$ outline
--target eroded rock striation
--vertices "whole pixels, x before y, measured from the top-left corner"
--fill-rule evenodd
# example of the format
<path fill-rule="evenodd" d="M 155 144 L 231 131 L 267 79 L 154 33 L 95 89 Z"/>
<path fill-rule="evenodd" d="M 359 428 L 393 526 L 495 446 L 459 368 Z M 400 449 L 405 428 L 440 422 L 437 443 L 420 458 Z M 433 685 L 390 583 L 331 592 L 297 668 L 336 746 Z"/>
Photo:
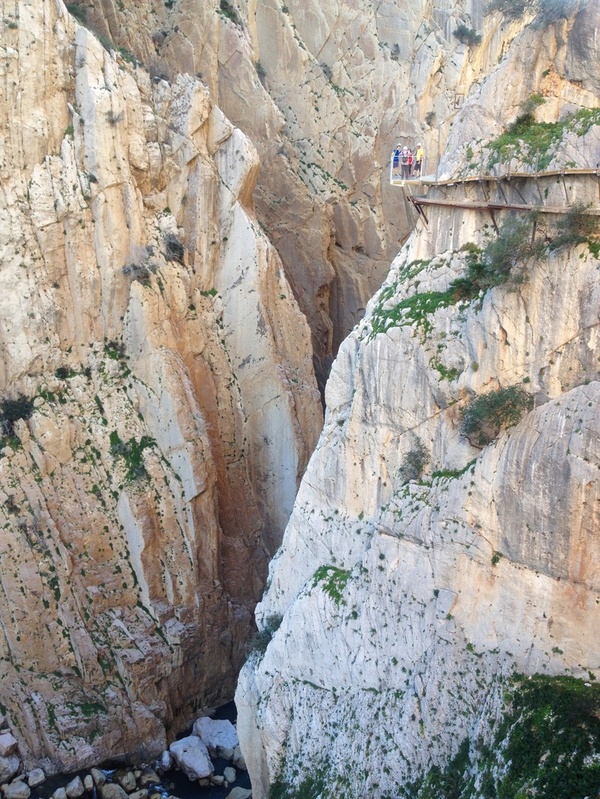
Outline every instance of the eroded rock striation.
<path fill-rule="evenodd" d="M 519 24 L 501 25 L 499 17 L 485 29 L 485 47 L 473 48 L 453 35 L 458 25 L 466 23 L 482 30 L 484 0 L 449 0 L 373 3 L 369 0 L 304 0 L 244 2 L 233 0 L 150 0 L 145 3 L 78 0 L 74 4 L 90 26 L 120 47 L 128 48 L 159 78 L 173 79 L 181 72 L 201 75 L 214 99 L 233 122 L 249 135 L 259 151 L 261 166 L 256 193 L 257 211 L 282 260 L 289 282 L 310 325 L 318 379 L 323 384 L 336 349 L 363 314 L 368 300 L 378 288 L 408 231 L 403 207 L 386 181 L 391 151 L 398 141 L 414 146 L 420 141 L 425 145 L 427 170 L 435 171 L 454 114 L 472 86 L 494 68 L 507 42 L 518 32 Z"/>
<path fill-rule="evenodd" d="M 145 757 L 160 751 L 199 709 L 229 699 L 252 627 L 252 611 L 263 585 L 268 555 L 277 545 L 322 421 L 308 328 L 296 304 L 279 259 L 257 224 L 251 200 L 259 162 L 250 141 L 227 120 L 198 79 L 185 74 L 169 85 L 115 51 L 111 53 L 57 1 L 2 1 L 2 100 L 0 104 L 0 312 L 1 316 L 0 405 L 2 432 L 0 467 L 0 704 L 19 747 L 16 769 L 41 764 L 48 771 L 76 769 L 118 754 Z"/>
<path fill-rule="evenodd" d="M 580 3 L 571 17 L 542 25 L 539 19 L 517 35 L 501 63 L 471 96 L 456 120 L 439 175 L 450 184 L 431 187 L 425 213 L 361 322 L 342 345 L 327 386 L 325 428 L 302 483 L 282 547 L 271 563 L 268 591 L 258 609 L 259 627 L 273 636 L 264 652 L 256 652 L 243 669 L 236 697 L 240 714 L 238 729 L 256 796 L 293 796 L 300 785 L 310 795 L 429 797 L 448 769 L 466 797 L 482 797 L 503 780 L 507 796 L 540 779 L 535 758 L 516 778 L 517 758 L 508 742 L 511 726 L 505 701 L 515 675 L 543 675 L 523 684 L 526 696 L 535 696 L 538 728 L 552 715 L 543 680 L 556 677 L 555 691 L 580 697 L 568 706 L 594 719 L 598 704 L 600 593 L 598 404 L 600 397 L 597 216 L 585 235 L 577 234 L 586 206 L 598 207 L 596 176 L 567 173 L 595 169 L 600 145 L 600 98 L 581 52 L 591 59 L 591 38 L 578 32 L 599 25 L 596 4 Z M 599 748 L 558 756 L 547 741 L 538 756 L 548 775 L 575 760 L 593 787 Z M 541 95 L 534 115 L 510 128 L 512 139 L 498 137 L 520 114 L 532 94 Z M 530 206 L 555 209 L 531 219 L 525 213 Z M 512 162 L 513 172 L 530 172 L 530 177 L 502 179 Z M 534 727 L 519 748 L 537 747 Z M 486 204 L 521 207 L 516 210 L 485 211 Z M 536 136 L 552 132 L 541 147 Z M 483 181 L 460 182 L 473 174 Z"/>

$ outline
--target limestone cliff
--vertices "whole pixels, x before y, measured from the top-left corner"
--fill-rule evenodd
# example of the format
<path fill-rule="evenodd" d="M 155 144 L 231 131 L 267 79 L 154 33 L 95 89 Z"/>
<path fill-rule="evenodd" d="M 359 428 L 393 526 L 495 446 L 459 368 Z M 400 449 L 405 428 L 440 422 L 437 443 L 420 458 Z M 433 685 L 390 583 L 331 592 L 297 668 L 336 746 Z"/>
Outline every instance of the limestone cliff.
<path fill-rule="evenodd" d="M 326 378 L 333 353 L 364 312 L 367 301 L 379 287 L 407 232 L 405 214 L 387 181 L 390 152 L 398 140 L 414 146 L 421 139 L 427 152 L 426 167 L 434 171 L 455 111 L 473 85 L 491 71 L 519 24 L 501 26 L 499 18 L 485 30 L 485 47 L 473 49 L 453 35 L 461 22 L 482 29 L 484 0 L 418 0 L 414 2 L 355 0 L 258 0 L 149 0 L 143 4 L 126 0 L 74 0 L 89 25 L 120 46 L 128 48 L 156 74 L 172 78 L 181 72 L 201 75 L 216 102 L 257 146 L 262 166 L 257 185 L 257 211 L 279 253 L 292 289 L 311 326 L 317 374 L 322 383 Z"/>
<path fill-rule="evenodd" d="M 599 425 L 597 412 L 600 395 L 598 240 L 575 235 L 563 211 L 576 206 L 598 208 L 597 177 L 576 172 L 596 167 L 600 150 L 600 96 L 597 81 L 599 10 L 591 3 L 578 3 L 570 19 L 535 20 L 518 34 L 496 69 L 472 93 L 455 121 L 439 174 L 447 183 L 430 189 L 424 214 L 361 322 L 342 345 L 327 386 L 325 428 L 301 486 L 282 547 L 271 564 L 268 590 L 257 612 L 261 628 L 272 637 L 264 654 L 256 652 L 244 667 L 236 696 L 241 715 L 239 730 L 257 796 L 293 796 L 299 785 L 307 796 L 386 797 L 531 795 L 517 792 L 491 793 L 511 769 L 505 760 L 485 773 L 467 768 L 486 752 L 508 752 L 505 689 L 514 674 L 570 675 L 588 680 L 600 677 Z M 428 792 L 453 758 L 462 762 L 452 794 Z M 526 207 L 556 209 L 526 222 Z M 510 168 L 533 176 L 495 181 Z M 597 747 L 582 766 L 591 775 L 599 756 Z M 489 272 L 499 258 L 512 265 L 511 272 Z M 522 206 L 515 218 L 500 206 Z M 494 417 L 493 402 L 503 402 L 503 413 Z M 593 685 L 573 682 L 597 698 Z M 533 733 L 520 747 L 533 746 Z M 541 761 L 552 758 L 549 744 Z M 482 181 L 460 182 L 476 174 Z"/>
<path fill-rule="evenodd" d="M 0 412 L 2 419 L 0 470 L 0 708 L 16 737 L 26 766 L 34 762 L 65 771 L 118 754 L 158 752 L 198 709 L 229 699 L 252 627 L 252 610 L 263 586 L 268 554 L 277 546 L 322 419 L 312 368 L 310 335 L 275 252 L 256 222 L 251 198 L 259 164 L 254 146 L 224 116 L 199 80 L 186 74 L 172 83 L 154 79 L 128 55 L 109 51 L 68 13 L 61 0 L 2 0 L 0 135 Z"/>

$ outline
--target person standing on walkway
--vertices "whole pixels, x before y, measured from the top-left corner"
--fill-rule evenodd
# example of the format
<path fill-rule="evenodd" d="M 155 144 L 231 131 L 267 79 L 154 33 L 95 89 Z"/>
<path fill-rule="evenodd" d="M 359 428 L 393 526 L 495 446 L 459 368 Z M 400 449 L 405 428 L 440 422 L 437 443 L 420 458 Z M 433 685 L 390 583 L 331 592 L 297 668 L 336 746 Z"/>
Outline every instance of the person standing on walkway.
<path fill-rule="evenodd" d="M 416 175 L 420 177 L 421 176 L 423 160 L 424 160 L 424 151 L 422 146 L 419 142 L 415 155 L 415 166 L 414 170 Z"/>
<path fill-rule="evenodd" d="M 395 148 L 393 154 L 392 177 L 396 177 L 400 175 L 400 165 L 401 149 L 401 145 L 402 144 L 398 143 Z"/>
<path fill-rule="evenodd" d="M 409 152 L 407 147 L 405 146 L 402 150 L 400 157 L 401 171 L 403 180 L 407 180 L 409 177 Z"/>

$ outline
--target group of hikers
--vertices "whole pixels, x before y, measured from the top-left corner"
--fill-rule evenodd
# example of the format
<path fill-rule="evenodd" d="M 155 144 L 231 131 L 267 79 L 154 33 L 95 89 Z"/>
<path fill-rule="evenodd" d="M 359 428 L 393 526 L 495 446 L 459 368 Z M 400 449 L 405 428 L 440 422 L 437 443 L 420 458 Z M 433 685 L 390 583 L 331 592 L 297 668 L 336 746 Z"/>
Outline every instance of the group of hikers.
<path fill-rule="evenodd" d="M 393 154 L 393 176 L 401 175 L 402 179 L 405 180 L 415 176 L 420 178 L 424 156 L 424 152 L 422 144 L 418 143 L 415 152 L 406 146 L 402 147 L 401 144 L 397 144 Z"/>

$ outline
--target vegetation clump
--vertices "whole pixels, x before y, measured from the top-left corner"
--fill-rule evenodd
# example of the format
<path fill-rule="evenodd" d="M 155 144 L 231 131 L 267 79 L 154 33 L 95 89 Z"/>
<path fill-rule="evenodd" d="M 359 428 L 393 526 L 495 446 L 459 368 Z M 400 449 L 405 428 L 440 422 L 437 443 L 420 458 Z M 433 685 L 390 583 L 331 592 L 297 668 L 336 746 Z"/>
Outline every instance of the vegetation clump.
<path fill-rule="evenodd" d="M 3 398 L 0 402 L 0 426 L 3 434 L 10 438 L 15 437 L 14 423 L 20 419 L 27 420 L 32 416 L 34 408 L 32 400 L 21 393 L 16 399 Z"/>
<path fill-rule="evenodd" d="M 426 776 L 400 789 L 401 799 L 523 799 L 536 796 L 545 799 L 591 799 L 596 796 L 600 778 L 600 685 L 567 676 L 538 675 L 527 678 L 517 674 L 505 695 L 505 710 L 502 720 L 496 727 L 491 745 L 481 740 L 463 739 L 456 755 L 443 770 L 433 766 Z"/>
<path fill-rule="evenodd" d="M 127 468 L 126 477 L 126 481 L 129 482 L 148 478 L 148 473 L 143 462 L 143 453 L 144 449 L 154 446 L 156 442 L 151 437 L 143 436 L 139 442 L 132 438 L 125 442 L 121 439 L 116 431 L 110 432 L 110 450 L 112 455 L 116 457 L 119 456 L 124 459 Z"/>
<path fill-rule="evenodd" d="M 516 285 L 526 280 L 526 268 L 531 261 L 541 257 L 545 251 L 543 243 L 535 240 L 533 233 L 533 219 L 529 216 L 520 219 L 511 215 L 503 222 L 495 239 L 490 240 L 483 250 L 472 244 L 467 244 L 462 249 L 467 252 L 466 267 L 466 274 L 452 283 L 449 289 L 464 299 L 473 299 L 480 291 L 504 284 Z"/>
<path fill-rule="evenodd" d="M 498 11 L 508 19 L 519 19 L 528 11 L 537 12 L 537 19 L 540 25 L 548 25 L 570 16 L 577 7 L 576 0 L 491 0 L 486 9 L 488 13 Z"/>
<path fill-rule="evenodd" d="M 184 256 L 185 250 L 183 245 L 177 236 L 173 233 L 169 233 L 164 236 L 165 252 L 167 260 L 175 261 L 181 264 L 184 264 Z"/>
<path fill-rule="evenodd" d="M 573 246 L 587 242 L 594 256 L 599 257 L 600 245 L 599 237 L 600 233 L 600 218 L 588 213 L 589 205 L 577 203 L 569 208 L 567 212 L 556 224 L 558 235 L 553 238 L 549 246 L 551 250 L 556 250 L 566 246 Z"/>
<path fill-rule="evenodd" d="M 282 621 L 282 615 L 274 614 L 265 619 L 262 629 L 258 630 L 254 636 L 250 641 L 248 646 L 251 653 L 255 652 L 261 654 L 265 652 L 273 636 L 280 626 Z"/>
<path fill-rule="evenodd" d="M 461 431 L 473 445 L 483 447 L 496 438 L 501 431 L 518 423 L 524 415 L 533 408 L 533 397 L 525 392 L 521 387 L 514 385 L 474 397 L 461 411 Z"/>
<path fill-rule="evenodd" d="M 475 29 L 471 28 L 464 24 L 459 24 L 452 34 L 462 43 L 467 44 L 470 46 L 475 46 L 480 44 L 482 39 L 481 35 Z"/>
<path fill-rule="evenodd" d="M 350 577 L 350 571 L 339 568 L 332 565 L 323 565 L 316 570 L 313 576 L 313 588 L 322 583 L 323 591 L 334 601 L 336 605 L 345 605 L 346 601 L 343 598 L 343 592 Z"/>
<path fill-rule="evenodd" d="M 518 116 L 499 137 L 489 143 L 488 147 L 490 154 L 487 167 L 491 168 L 498 163 L 517 157 L 524 163 L 535 168 L 536 171 L 544 171 L 552 160 L 566 132 L 573 131 L 579 136 L 585 135 L 591 126 L 600 124 L 600 109 L 582 109 L 555 122 L 536 122 L 534 112 L 536 107 L 544 101 L 540 94 L 534 94 L 524 103 Z"/>
<path fill-rule="evenodd" d="M 422 476 L 424 468 L 429 460 L 429 453 L 421 440 L 417 438 L 414 445 L 406 455 L 398 473 L 403 484 L 411 481 L 417 480 Z"/>
<path fill-rule="evenodd" d="M 237 10 L 233 4 L 228 0 L 220 0 L 218 11 L 221 15 L 233 22 L 236 26 L 242 27 L 242 21 Z"/>

